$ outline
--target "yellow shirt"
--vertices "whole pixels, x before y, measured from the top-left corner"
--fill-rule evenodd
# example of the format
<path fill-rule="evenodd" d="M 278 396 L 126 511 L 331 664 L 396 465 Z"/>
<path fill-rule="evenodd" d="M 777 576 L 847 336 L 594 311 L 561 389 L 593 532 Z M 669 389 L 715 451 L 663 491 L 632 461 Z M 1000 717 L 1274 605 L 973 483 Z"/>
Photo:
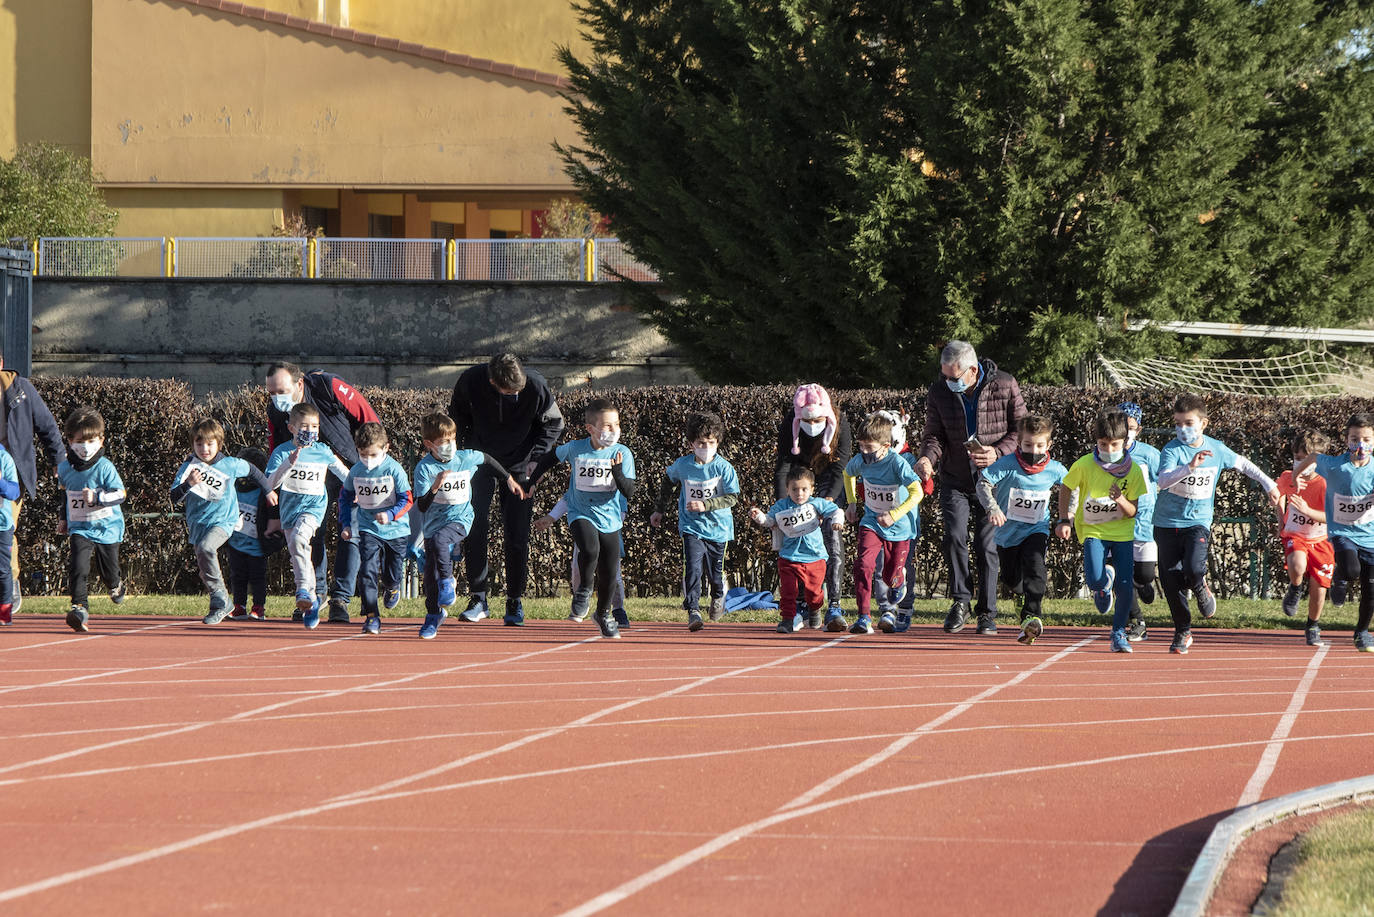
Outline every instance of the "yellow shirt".
<path fill-rule="evenodd" d="M 1135 503 L 1147 490 L 1147 483 L 1139 463 L 1134 462 L 1125 477 L 1117 478 L 1101 469 L 1091 453 L 1075 461 L 1062 483 L 1071 490 L 1078 490 L 1078 504 L 1073 525 L 1080 544 L 1090 537 L 1105 541 L 1133 541 L 1134 518 L 1127 515 L 1109 494 L 1113 484 L 1119 484 L 1125 497 Z"/>

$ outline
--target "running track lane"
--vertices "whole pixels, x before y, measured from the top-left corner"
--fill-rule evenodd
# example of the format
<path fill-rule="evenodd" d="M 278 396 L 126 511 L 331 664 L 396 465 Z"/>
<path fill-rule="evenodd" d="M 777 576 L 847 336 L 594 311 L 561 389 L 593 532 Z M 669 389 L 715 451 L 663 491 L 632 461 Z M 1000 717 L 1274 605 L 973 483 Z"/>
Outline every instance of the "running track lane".
<path fill-rule="evenodd" d="M 1099 631 L 1053 630 L 1034 647 L 924 628 L 900 637 L 777 636 L 761 625 L 715 626 L 691 637 L 678 625 L 638 625 L 614 644 L 570 623 L 536 622 L 519 632 L 491 625 L 446 628 L 430 643 L 399 621 L 376 640 L 328 626 L 308 634 L 284 624 L 219 626 L 101 618 L 97 638 L 71 636 L 57 619 L 29 619 L 0 633 L 1 737 L 0 796 L 0 901 L 8 912 L 156 913 L 201 908 L 274 914 L 311 907 L 341 913 L 699 913 L 702 907 L 790 915 L 867 907 L 931 913 L 1165 913 L 1211 824 L 1232 810 L 1269 761 L 1262 797 L 1359 774 L 1374 748 L 1366 706 L 1374 670 L 1342 640 L 1318 661 L 1294 633 L 1204 632 L 1186 659 L 1154 640 L 1126 659 L 1109 654 Z"/>

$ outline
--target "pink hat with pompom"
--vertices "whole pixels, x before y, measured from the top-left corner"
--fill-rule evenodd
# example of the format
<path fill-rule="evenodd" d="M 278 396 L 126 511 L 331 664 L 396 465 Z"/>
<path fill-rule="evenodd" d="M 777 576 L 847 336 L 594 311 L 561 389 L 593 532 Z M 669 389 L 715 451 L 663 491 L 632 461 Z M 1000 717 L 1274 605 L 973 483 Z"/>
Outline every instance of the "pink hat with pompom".
<path fill-rule="evenodd" d="M 837 427 L 837 420 L 827 391 L 817 383 L 802 384 L 796 391 L 793 399 L 794 413 L 792 424 L 793 439 L 792 454 L 800 454 L 800 427 L 803 422 L 825 421 L 825 426 L 822 435 L 822 453 L 829 453 L 831 440 Z"/>

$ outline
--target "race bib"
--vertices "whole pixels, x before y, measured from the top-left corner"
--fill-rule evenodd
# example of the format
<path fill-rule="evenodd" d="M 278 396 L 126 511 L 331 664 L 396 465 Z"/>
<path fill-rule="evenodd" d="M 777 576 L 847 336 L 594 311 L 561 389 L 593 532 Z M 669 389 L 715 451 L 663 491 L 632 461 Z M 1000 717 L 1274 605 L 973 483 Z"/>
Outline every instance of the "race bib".
<path fill-rule="evenodd" d="M 83 491 L 66 491 L 67 503 L 67 516 L 69 523 L 85 523 L 96 522 L 114 516 L 114 506 L 102 506 L 95 503 L 87 503 L 83 496 Z"/>
<path fill-rule="evenodd" d="M 1190 471 L 1183 477 L 1168 488 L 1169 492 L 1186 499 L 1201 500 L 1210 499 L 1213 495 L 1218 468 L 1213 467 L 1202 467 Z"/>
<path fill-rule="evenodd" d="M 573 471 L 575 489 L 585 492 L 607 493 L 614 490 L 615 486 L 612 474 L 612 463 L 610 458 L 596 458 L 581 456 L 574 460 Z"/>
<path fill-rule="evenodd" d="M 328 466 L 324 463 L 299 461 L 290 468 L 281 486 L 284 491 L 305 495 L 319 496 L 326 494 L 325 477 L 328 472 Z"/>
<path fill-rule="evenodd" d="M 193 470 L 198 470 L 202 477 L 201 482 L 193 486 L 190 491 L 205 500 L 212 502 L 222 499 L 226 493 L 230 482 L 227 476 L 210 465 L 198 461 L 191 464 L 188 474 Z"/>
<path fill-rule="evenodd" d="M 865 495 L 864 500 L 866 508 L 877 514 L 887 513 L 893 511 L 899 505 L 898 494 L 901 485 L 890 485 L 876 484 L 864 481 Z"/>
<path fill-rule="evenodd" d="M 1339 494 L 1335 494 L 1332 499 L 1332 503 L 1334 510 L 1334 522 L 1343 526 L 1358 526 L 1367 525 L 1374 522 L 1374 494 L 1355 496 Z"/>
<path fill-rule="evenodd" d="M 1018 488 L 1011 488 L 1009 495 L 1009 503 L 1006 515 L 1009 520 L 1030 524 L 1040 523 L 1048 517 L 1050 490 L 1025 490 Z"/>
<path fill-rule="evenodd" d="M 815 531 L 820 527 L 820 515 L 810 503 L 779 513 L 774 517 L 781 532 L 788 538 L 795 538 L 802 537 Z"/>
<path fill-rule="evenodd" d="M 1284 533 L 1312 540 L 1320 540 L 1326 536 L 1326 524 L 1313 519 L 1299 510 L 1290 502 L 1287 508 Z"/>
<path fill-rule="evenodd" d="M 375 512 L 384 508 L 388 508 L 395 503 L 395 482 L 393 476 L 387 475 L 382 477 L 370 478 L 360 478 L 355 480 L 355 499 L 358 506 L 369 511 Z"/>
<path fill-rule="evenodd" d="M 1086 500 L 1083 505 L 1083 520 L 1086 525 L 1098 525 L 1118 520 L 1124 518 L 1124 513 L 1115 500 L 1110 497 L 1099 497 Z"/>
<path fill-rule="evenodd" d="M 235 532 L 254 539 L 258 538 L 257 523 L 257 516 L 258 508 L 256 502 L 238 501 L 238 518 L 234 530 Z"/>
<path fill-rule="evenodd" d="M 474 472 L 470 471 L 447 472 L 451 477 L 445 479 L 439 484 L 438 489 L 434 491 L 433 503 L 448 505 L 460 505 L 469 503 L 471 499 L 471 480 Z"/>
<path fill-rule="evenodd" d="M 711 499 L 720 495 L 721 478 L 717 476 L 706 480 L 684 480 L 683 485 L 684 491 L 687 501 Z"/>

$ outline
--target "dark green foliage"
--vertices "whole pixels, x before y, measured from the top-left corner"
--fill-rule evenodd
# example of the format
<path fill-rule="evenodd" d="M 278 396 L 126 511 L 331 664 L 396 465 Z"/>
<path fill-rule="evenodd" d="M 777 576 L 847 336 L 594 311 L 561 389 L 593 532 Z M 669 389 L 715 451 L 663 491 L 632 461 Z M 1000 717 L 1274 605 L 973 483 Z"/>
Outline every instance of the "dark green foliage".
<path fill-rule="evenodd" d="M 766 534 L 747 521 L 748 507 L 772 505 L 777 423 L 790 408 L 790 387 L 679 387 L 622 390 L 577 390 L 561 393 L 558 401 L 569 423 L 566 439 L 585 437 L 581 411 L 593 399 L 606 396 L 620 407 L 624 443 L 635 453 L 640 483 L 626 528 L 625 582 L 630 595 L 675 595 L 679 589 L 681 548 L 673 512 L 659 531 L 646 523 L 662 474 L 670 463 L 688 451 L 682 427 L 689 413 L 706 409 L 721 414 L 727 428 L 720 452 L 737 468 L 743 495 L 735 513 L 737 538 L 727 551 L 727 572 L 734 583 L 767 589 L 776 587 L 775 557 Z M 78 403 L 94 403 L 107 419 L 107 451 L 130 491 L 125 515 L 173 513 L 168 493 L 173 473 L 190 450 L 189 427 L 208 414 L 225 424 L 230 453 L 250 444 L 266 448 L 265 397 L 261 387 L 246 387 L 193 404 L 189 387 L 177 381 L 56 378 L 34 380 L 59 421 Z M 1268 399 L 1210 396 L 1211 433 L 1274 475 L 1290 465 L 1287 442 L 1296 426 L 1314 426 L 1341 442 L 1348 415 L 1374 406 L 1362 399 Z M 1223 474 L 1218 490 L 1217 519 L 1256 519 L 1258 526 L 1219 522 L 1214 530 L 1213 581 L 1222 597 L 1264 589 L 1269 579 L 1281 577 L 1282 559 L 1271 512 L 1258 488 L 1241 475 Z M 1172 434 L 1171 406 L 1176 393 L 1161 391 L 1085 391 L 1064 387 L 1027 386 L 1024 393 L 1029 410 L 1049 415 L 1055 423 L 1053 455 L 1068 465 L 1092 446 L 1087 426 L 1100 407 L 1129 399 L 1143 405 L 1147 441 L 1162 447 Z M 140 592 L 197 592 L 200 586 L 180 515 L 130 520 L 122 558 L 133 588 Z M 58 592 L 65 588 L 66 541 L 54 533 L 60 498 L 47 470 L 40 462 L 41 496 L 25 504 L 17 533 L 27 589 Z M 363 392 L 387 425 L 393 453 L 411 471 L 420 454 L 419 418 L 434 409 L 447 409 L 447 389 L 399 390 L 364 387 Z M 534 540 L 531 554 L 531 590 L 539 595 L 565 594 L 572 545 L 562 525 Z M 926 390 L 832 390 L 833 402 L 853 420 L 877 408 L 903 409 L 911 415 L 910 439 L 918 444 Z M 916 595 L 943 597 L 945 577 L 937 499 L 922 503 Z M 1077 546 L 1055 541 L 1050 549 L 1051 597 L 1075 594 L 1083 579 Z M 566 470 L 554 469 L 538 486 L 536 511 L 548 511 L 566 488 Z M 287 593 L 291 572 L 281 553 L 270 568 L 274 593 Z M 493 588 L 502 589 L 500 525 L 493 523 Z M 1264 561 L 1251 570 L 1249 548 L 1258 549 Z M 845 595 L 852 595 L 846 572 Z"/>
<path fill-rule="evenodd" d="M 0 241 L 16 238 L 35 239 L 44 236 L 72 236 L 87 237 L 112 235 L 118 216 L 117 211 L 107 205 L 96 184 L 100 179 L 92 170 L 91 161 L 52 144 L 40 143 L 22 146 L 10 161 L 0 160 Z"/>
<path fill-rule="evenodd" d="M 561 151 L 580 192 L 680 298 L 669 303 L 641 292 L 638 305 L 713 383 L 794 380 L 802 371 L 843 385 L 907 385 L 926 376 L 944 339 L 969 338 L 1026 381 L 1056 382 L 1090 348 L 1176 352 L 1193 345 L 1162 335 L 1122 335 L 1126 319 L 1180 319 L 1342 326 L 1367 319 L 1374 272 L 1374 235 L 1370 231 L 1374 82 L 1367 55 L 1374 8 L 1361 2 L 1189 0 L 1109 3 L 1063 0 L 994 4 L 956 0 L 763 0 L 746 4 L 725 0 L 582 0 L 577 4 L 593 47 L 587 60 L 561 55 L 573 81 L 569 107 L 583 133 L 582 143 Z"/>

